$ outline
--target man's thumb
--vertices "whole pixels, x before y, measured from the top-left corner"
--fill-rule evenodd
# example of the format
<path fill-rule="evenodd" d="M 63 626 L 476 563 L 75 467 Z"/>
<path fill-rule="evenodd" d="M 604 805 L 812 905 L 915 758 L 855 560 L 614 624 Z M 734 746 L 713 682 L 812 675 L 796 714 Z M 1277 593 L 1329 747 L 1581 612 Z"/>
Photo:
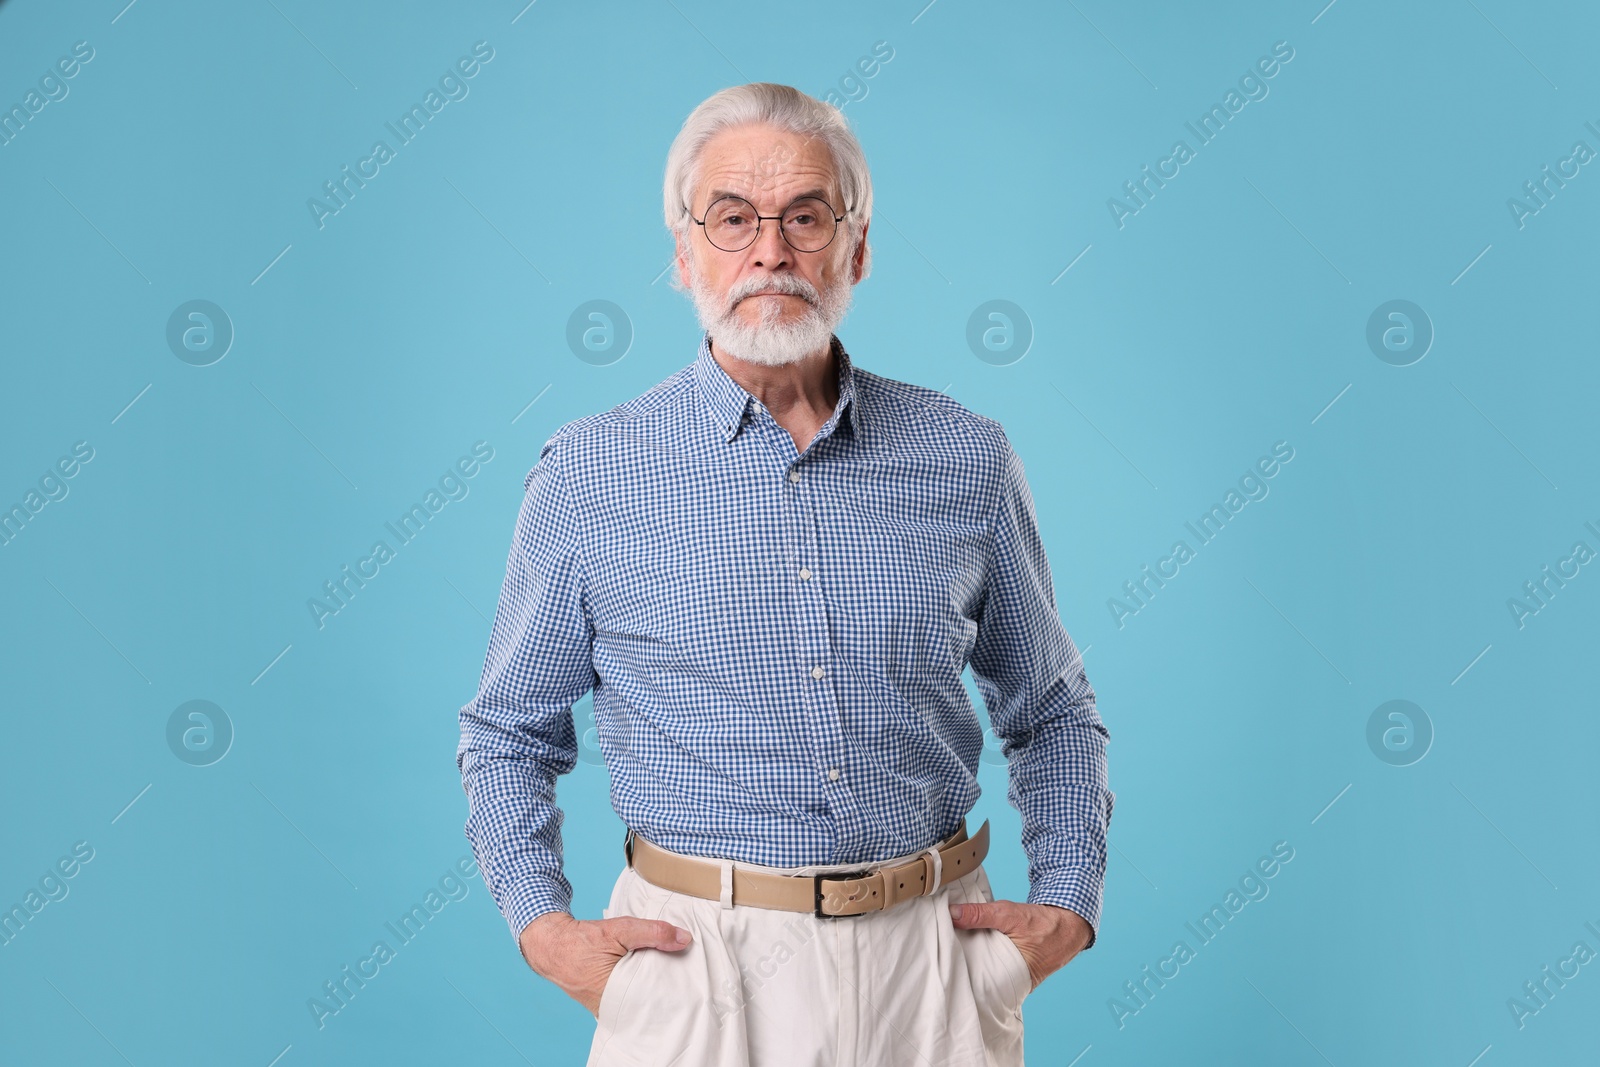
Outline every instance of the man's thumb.
<path fill-rule="evenodd" d="M 665 921 L 630 918 L 615 937 L 626 949 L 653 948 L 667 950 L 679 950 L 693 941 L 689 931 Z"/>
<path fill-rule="evenodd" d="M 973 928 L 988 925 L 987 909 L 980 903 L 966 903 L 964 904 L 953 904 L 950 909 L 953 923 L 957 928 Z"/>

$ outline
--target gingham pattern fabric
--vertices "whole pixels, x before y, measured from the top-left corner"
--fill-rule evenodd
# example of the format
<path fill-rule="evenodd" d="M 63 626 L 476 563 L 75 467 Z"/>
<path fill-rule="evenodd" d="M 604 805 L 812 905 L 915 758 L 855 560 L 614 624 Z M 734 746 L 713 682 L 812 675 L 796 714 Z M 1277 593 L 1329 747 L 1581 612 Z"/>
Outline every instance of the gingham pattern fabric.
<path fill-rule="evenodd" d="M 593 687 L 595 726 L 616 812 L 633 831 L 670 850 L 781 867 L 872 862 L 926 847 L 954 832 L 976 801 L 984 730 L 960 677 L 968 663 L 1009 767 L 1008 801 L 1020 812 L 1030 883 L 1027 901 L 1069 907 L 1098 928 L 1112 794 L 1107 785 L 1104 728 L 1077 649 L 1062 625 L 1023 467 L 1000 425 L 937 392 L 858 369 L 835 337 L 840 396 L 835 411 L 802 454 L 765 407 L 721 370 L 703 333 L 697 359 L 636 399 L 559 427 L 528 474 L 478 692 L 461 710 L 457 761 L 471 808 L 464 832 L 514 937 L 538 915 L 570 907 L 555 782 L 578 760 L 572 705 Z"/>

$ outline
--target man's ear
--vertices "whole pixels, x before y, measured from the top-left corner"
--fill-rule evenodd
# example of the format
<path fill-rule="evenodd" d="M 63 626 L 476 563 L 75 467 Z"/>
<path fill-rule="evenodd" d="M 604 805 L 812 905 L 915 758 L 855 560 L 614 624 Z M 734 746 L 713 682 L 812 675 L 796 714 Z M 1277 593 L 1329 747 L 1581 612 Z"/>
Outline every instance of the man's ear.
<path fill-rule="evenodd" d="M 867 234 L 870 227 L 870 218 L 862 226 L 860 242 L 852 259 L 851 268 L 851 280 L 853 285 L 859 283 L 865 275 L 865 268 L 867 249 Z"/>
<path fill-rule="evenodd" d="M 674 233 L 675 247 L 675 265 L 676 275 L 681 287 L 686 290 L 691 289 L 690 278 L 690 272 L 691 268 L 689 259 L 690 253 L 686 242 L 682 233 Z"/>

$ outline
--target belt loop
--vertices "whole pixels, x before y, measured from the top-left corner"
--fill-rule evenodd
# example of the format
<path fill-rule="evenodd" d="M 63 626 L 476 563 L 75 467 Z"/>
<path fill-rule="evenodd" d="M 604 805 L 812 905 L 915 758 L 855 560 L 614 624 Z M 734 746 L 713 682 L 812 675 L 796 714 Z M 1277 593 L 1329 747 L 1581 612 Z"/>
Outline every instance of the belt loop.
<path fill-rule="evenodd" d="M 928 887 L 923 895 L 932 895 L 942 882 L 942 855 L 937 846 L 927 849 L 924 854 L 932 856 L 932 869 Z"/>
<path fill-rule="evenodd" d="M 720 866 L 721 885 L 720 892 L 720 904 L 722 909 L 732 909 L 734 905 L 733 898 L 733 870 L 732 861 L 727 859 L 720 859 Z"/>

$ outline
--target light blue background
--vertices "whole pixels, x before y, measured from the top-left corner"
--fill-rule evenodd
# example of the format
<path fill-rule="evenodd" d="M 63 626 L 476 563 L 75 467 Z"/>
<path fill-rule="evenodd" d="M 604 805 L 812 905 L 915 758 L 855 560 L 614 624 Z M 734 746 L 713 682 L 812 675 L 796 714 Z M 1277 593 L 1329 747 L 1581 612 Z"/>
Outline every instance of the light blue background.
<path fill-rule="evenodd" d="M 0 267 L 0 506 L 20 502 L 55 460 L 86 440 L 95 455 L 0 553 L 5 734 L 0 905 L 10 906 L 79 840 L 95 855 L 0 953 L 0 1060 L 33 1064 L 580 1063 L 593 1019 L 524 966 L 479 878 L 320 1030 L 305 1005 L 466 854 L 455 712 L 474 693 L 525 474 L 555 426 L 633 397 L 692 360 L 698 331 L 688 299 L 668 288 L 659 181 L 668 144 L 692 106 L 726 84 L 773 79 L 824 95 L 880 40 L 895 52 L 845 107 L 873 166 L 875 263 L 840 334 L 862 367 L 935 388 L 1002 422 L 1024 459 L 1054 568 L 1056 597 L 1100 699 L 1116 801 L 1101 939 L 1025 1002 L 1030 1064 L 1534 1065 L 1592 1056 L 1600 1017 L 1600 964 L 1588 965 L 1520 1028 L 1506 1002 L 1600 927 L 1595 705 L 1598 574 L 1588 565 L 1520 628 L 1506 603 L 1581 540 L 1600 550 L 1594 321 L 1600 169 L 1588 164 L 1519 229 L 1506 202 L 1600 126 L 1594 7 L 1580 3 L 982 4 L 952 0 L 794 7 L 723 2 L 473 4 L 11 0 L 0 8 L 0 103 L 9 109 L 80 39 L 95 56 L 0 152 L 6 227 Z M 620 832 L 593 749 L 560 787 L 577 915 L 597 918 L 620 866 Z M 321 230 L 305 204 L 480 40 L 495 58 Z M 1108 1004 L 1279 840 L 1296 850 L 1269 888 L 1119 1029 Z M 481 439 L 495 458 L 321 630 L 305 605 Z M 1228 127 L 1120 229 L 1106 205 L 1281 40 L 1295 53 Z M 1118 627 L 1108 605 L 1280 441 L 1295 458 L 1141 610 Z M 986 762 L 973 822 L 992 820 L 995 892 L 1020 899 L 1027 879 L 1001 762 Z M 193 698 L 221 705 L 237 733 L 221 762 L 191 767 L 167 748 L 167 718 Z M 222 306 L 237 333 L 225 359 L 197 368 L 167 348 L 168 316 L 195 298 Z M 1367 317 L 1394 298 L 1420 304 L 1437 334 L 1425 359 L 1394 367 L 1366 345 Z M 1437 734 L 1421 762 L 1392 767 L 1367 747 L 1367 718 L 1392 698 L 1419 704 Z M 635 334 L 625 358 L 596 366 L 567 347 L 568 315 L 595 298 L 621 305 Z M 1022 359 L 994 366 L 967 346 L 968 316 L 993 298 L 1020 305 L 1035 335 Z"/>

